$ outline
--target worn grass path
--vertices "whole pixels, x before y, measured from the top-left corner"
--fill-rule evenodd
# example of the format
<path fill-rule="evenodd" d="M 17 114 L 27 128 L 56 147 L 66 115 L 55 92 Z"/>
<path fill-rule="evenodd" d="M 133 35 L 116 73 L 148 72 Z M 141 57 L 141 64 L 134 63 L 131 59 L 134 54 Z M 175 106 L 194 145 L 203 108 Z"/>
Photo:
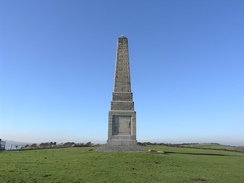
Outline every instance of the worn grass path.
<path fill-rule="evenodd" d="M 41 183 L 59 183 L 71 182 L 74 183 L 86 182 L 110 183 L 114 182 L 137 183 L 148 183 L 159 182 L 163 183 L 194 182 L 229 183 L 239 183 L 244 182 L 244 153 L 211 150 L 182 148 L 159 146 L 148 146 L 145 148 L 156 150 L 164 151 L 166 154 L 144 153 L 122 152 L 85 152 L 84 150 L 91 148 L 78 148 L 44 149 L 36 150 L 14 151 L 6 151 L 0 152 L 0 183 L 24 183 L 28 182 L 32 183 L 36 182 Z"/>

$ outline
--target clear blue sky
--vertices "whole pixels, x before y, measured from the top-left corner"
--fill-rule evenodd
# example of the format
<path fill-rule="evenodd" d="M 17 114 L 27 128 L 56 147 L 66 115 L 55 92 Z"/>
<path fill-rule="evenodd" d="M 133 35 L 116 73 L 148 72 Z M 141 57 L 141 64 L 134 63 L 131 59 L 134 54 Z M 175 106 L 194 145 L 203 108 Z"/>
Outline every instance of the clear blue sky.
<path fill-rule="evenodd" d="M 137 140 L 141 142 L 146 141 L 171 143 L 194 142 L 215 142 L 231 145 L 244 145 L 244 0 L 206 0 L 202 1 L 190 0 L 117 1 L 53 0 L 0 0 L 0 139 L 27 142 L 40 142 L 55 141 L 59 143 L 67 141 L 105 143 L 107 139 L 108 115 L 113 89 L 115 61 L 117 38 L 123 34 L 128 38 L 130 59 L 132 88 L 137 116 Z"/>

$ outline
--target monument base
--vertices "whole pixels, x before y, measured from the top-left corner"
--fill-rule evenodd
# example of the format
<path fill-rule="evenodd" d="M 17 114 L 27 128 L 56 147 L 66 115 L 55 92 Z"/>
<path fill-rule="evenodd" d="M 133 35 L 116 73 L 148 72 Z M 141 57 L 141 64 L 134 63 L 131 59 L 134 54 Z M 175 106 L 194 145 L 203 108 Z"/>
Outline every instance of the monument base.
<path fill-rule="evenodd" d="M 105 144 L 107 145 L 105 145 L 95 151 L 107 152 L 105 151 L 125 151 L 140 152 L 147 152 L 149 151 L 144 148 L 138 145 L 136 146 L 112 146 Z"/>
<path fill-rule="evenodd" d="M 100 148 L 95 151 L 104 151 L 102 152 L 111 151 L 126 151 L 143 152 L 147 152 L 148 150 L 141 146 L 137 145 L 137 142 L 135 141 L 130 141 L 132 140 L 126 141 L 112 140 L 108 140 L 107 144 L 104 145 Z"/>
<path fill-rule="evenodd" d="M 107 141 L 107 145 L 114 146 L 135 146 L 137 145 L 137 141 L 136 140 L 126 139 L 120 140 L 122 139 L 111 139 Z"/>

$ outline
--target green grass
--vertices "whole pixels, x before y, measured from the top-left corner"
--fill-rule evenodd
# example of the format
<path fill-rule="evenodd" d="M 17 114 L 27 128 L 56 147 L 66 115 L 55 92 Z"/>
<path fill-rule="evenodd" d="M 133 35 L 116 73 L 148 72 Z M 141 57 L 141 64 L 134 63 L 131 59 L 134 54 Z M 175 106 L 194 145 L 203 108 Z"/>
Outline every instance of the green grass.
<path fill-rule="evenodd" d="M 46 182 L 61 183 L 70 182 L 74 183 L 83 182 L 87 183 L 92 182 L 110 183 L 114 182 L 137 183 L 151 183 L 155 182 L 166 183 L 191 182 L 234 183 L 244 182 L 244 153 L 204 149 L 199 149 L 181 148 L 162 146 L 147 146 L 146 148 L 165 152 L 164 154 L 150 153 L 118 152 L 86 152 L 83 150 L 92 149 L 83 147 L 54 149 L 26 150 L 24 151 L 4 151 L 0 153 L 0 182 L 7 183 L 20 182 L 29 183 L 39 182 L 41 183 Z"/>
<path fill-rule="evenodd" d="M 185 145 L 180 145 L 183 146 L 187 147 L 200 148 L 204 148 L 219 149 L 224 149 L 231 150 L 235 150 L 235 147 L 231 146 L 216 144 L 206 143 L 201 143 L 197 144 L 193 144 Z"/>

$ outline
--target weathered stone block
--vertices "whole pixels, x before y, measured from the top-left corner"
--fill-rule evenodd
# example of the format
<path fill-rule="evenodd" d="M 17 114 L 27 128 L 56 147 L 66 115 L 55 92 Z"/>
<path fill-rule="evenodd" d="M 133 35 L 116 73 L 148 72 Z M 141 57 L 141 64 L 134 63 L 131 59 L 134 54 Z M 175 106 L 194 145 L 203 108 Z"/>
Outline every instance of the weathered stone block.
<path fill-rule="evenodd" d="M 119 101 L 112 101 L 111 104 L 111 110 L 129 110 L 133 111 L 134 109 L 134 102 Z"/>
<path fill-rule="evenodd" d="M 132 101 L 133 94 L 130 92 L 125 92 L 127 93 L 123 92 L 124 93 L 118 92 L 113 92 L 112 101 Z"/>

